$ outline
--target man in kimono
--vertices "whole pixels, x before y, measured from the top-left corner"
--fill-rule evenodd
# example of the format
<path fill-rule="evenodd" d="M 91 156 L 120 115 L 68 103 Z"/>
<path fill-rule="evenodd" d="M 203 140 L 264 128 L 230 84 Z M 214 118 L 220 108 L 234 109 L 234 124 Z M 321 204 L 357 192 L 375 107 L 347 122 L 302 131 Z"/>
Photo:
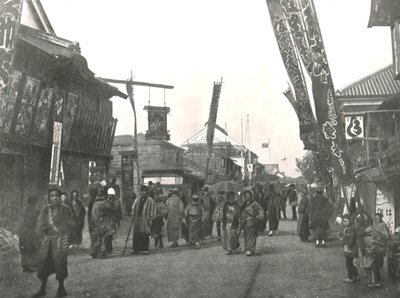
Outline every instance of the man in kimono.
<path fill-rule="evenodd" d="M 59 283 L 57 293 L 57 297 L 63 297 L 67 295 L 64 285 L 64 280 L 68 275 L 67 261 L 69 245 L 69 236 L 74 226 L 74 218 L 71 209 L 61 203 L 61 193 L 59 189 L 55 188 L 49 191 L 48 197 L 49 203 L 43 207 L 37 221 L 37 232 L 43 239 L 41 244 L 40 253 L 40 261 L 37 275 L 41 282 L 40 290 L 32 297 L 41 297 L 46 295 L 47 278 L 54 272 Z"/>
<path fill-rule="evenodd" d="M 211 197 L 208 186 L 204 186 L 200 195 L 200 203 L 204 210 L 204 221 L 203 221 L 201 233 L 202 233 L 202 240 L 211 236 L 212 230 L 212 224 L 210 212 L 211 208 Z"/>
<path fill-rule="evenodd" d="M 107 199 L 109 202 L 111 206 L 112 210 L 112 215 L 111 217 L 117 229 L 119 228 L 121 220 L 122 220 L 122 207 L 120 202 L 116 196 L 116 191 L 111 186 L 107 191 Z M 107 253 L 111 254 L 113 250 L 112 244 L 114 237 L 113 233 L 109 235 L 105 238 L 105 242 Z"/>
<path fill-rule="evenodd" d="M 327 232 L 329 228 L 329 224 L 328 220 L 332 212 L 332 207 L 327 197 L 323 196 L 324 188 L 321 182 L 318 182 L 316 188 L 316 194 L 311 198 L 310 207 L 310 229 L 314 230 L 315 243 L 317 247 L 324 247 L 328 237 Z"/>
<path fill-rule="evenodd" d="M 92 213 L 92 219 L 94 223 L 93 233 L 94 239 L 92 250 L 92 258 L 105 258 L 109 252 L 109 242 L 112 237 L 116 232 L 117 228 L 117 224 L 114 222 L 113 215 L 114 210 L 111 201 L 107 199 L 104 194 L 97 196 L 97 201 L 94 203 Z"/>
<path fill-rule="evenodd" d="M 270 230 L 268 236 L 278 235 L 278 229 L 280 216 L 281 204 L 281 197 L 282 197 L 279 193 L 275 191 L 275 187 L 272 183 L 269 188 L 269 192 L 267 198 L 268 211 L 269 227 Z"/>
<path fill-rule="evenodd" d="M 144 185 L 140 185 L 140 198 L 136 199 L 132 207 L 133 236 L 133 254 L 137 254 L 141 251 L 144 255 L 149 253 L 149 244 L 151 229 L 152 221 L 157 215 L 156 210 L 156 206 L 154 200 L 148 196 L 148 188 Z"/>
<path fill-rule="evenodd" d="M 247 257 L 255 254 L 256 246 L 256 242 L 258 234 L 258 230 L 257 232 L 259 222 L 263 220 L 264 216 L 264 211 L 260 205 L 253 198 L 251 189 L 246 189 L 243 193 L 245 200 L 245 204 L 242 213 L 241 212 L 242 225 L 244 236 L 244 245 Z"/>
<path fill-rule="evenodd" d="M 75 190 L 71 191 L 71 206 L 73 213 L 74 214 L 76 223 L 72 233 L 71 232 L 70 240 L 70 244 L 75 246 L 79 248 L 82 243 L 82 233 L 84 225 L 84 221 L 86 213 L 86 210 L 83 203 L 79 198 L 79 194 L 78 190 Z"/>
<path fill-rule="evenodd" d="M 176 188 L 172 188 L 169 193 L 169 197 L 166 202 L 166 204 L 168 211 L 167 226 L 166 224 L 167 231 L 168 241 L 173 242 L 171 246 L 173 248 L 178 247 L 178 241 L 180 237 L 182 223 L 184 216 L 184 204 L 179 196 L 179 192 Z"/>
<path fill-rule="evenodd" d="M 187 207 L 185 212 L 186 214 L 185 219 L 186 217 L 186 224 L 188 225 L 189 233 L 189 246 L 195 246 L 196 248 L 200 248 L 200 243 L 201 231 L 202 223 L 204 219 L 204 212 L 203 208 L 200 204 L 198 195 L 194 194 L 192 197 L 192 201 Z"/>

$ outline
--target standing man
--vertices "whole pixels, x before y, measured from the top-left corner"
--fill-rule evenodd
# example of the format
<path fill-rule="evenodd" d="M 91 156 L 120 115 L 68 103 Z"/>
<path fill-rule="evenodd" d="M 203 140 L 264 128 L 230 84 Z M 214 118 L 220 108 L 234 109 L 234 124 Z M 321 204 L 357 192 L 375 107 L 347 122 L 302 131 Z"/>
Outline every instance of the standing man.
<path fill-rule="evenodd" d="M 92 218 L 94 225 L 93 231 L 93 235 L 92 258 L 105 258 L 109 252 L 109 246 L 108 248 L 110 238 L 112 242 L 112 237 L 116 232 L 117 226 L 113 219 L 113 208 L 112 204 L 105 195 L 99 195 L 96 202 L 94 203 L 92 213 Z"/>
<path fill-rule="evenodd" d="M 157 215 L 156 210 L 156 206 L 154 200 L 148 196 L 148 188 L 144 185 L 140 185 L 140 198 L 136 199 L 132 207 L 133 236 L 133 254 L 137 254 L 142 251 L 145 255 L 149 253 L 149 242 L 151 230 L 151 226 L 153 218 Z"/>
<path fill-rule="evenodd" d="M 210 211 L 211 205 L 210 207 L 211 201 L 210 203 L 211 200 L 208 186 L 204 186 L 200 195 L 200 204 L 203 208 L 204 212 L 204 219 L 202 224 L 201 235 L 202 240 L 211 235 L 212 227 L 210 224 L 211 217 L 210 215 Z"/>
<path fill-rule="evenodd" d="M 121 220 L 122 220 L 122 209 L 120 201 L 119 201 L 116 196 L 116 192 L 113 187 L 112 189 L 111 186 L 107 191 L 107 198 L 111 206 L 111 217 L 117 229 L 119 228 Z M 113 234 L 106 236 L 105 241 L 106 250 L 108 254 L 111 254 L 113 249 L 112 245 L 113 239 Z"/>
<path fill-rule="evenodd" d="M 49 191 L 48 196 L 49 203 L 43 207 L 37 221 L 37 232 L 43 239 L 41 244 L 40 253 L 40 261 L 37 275 L 41 282 L 40 290 L 32 297 L 41 297 L 46 295 L 47 278 L 54 272 L 59 283 L 57 293 L 57 297 L 63 297 L 67 295 L 64 285 L 64 280 L 68 275 L 68 270 L 67 263 L 69 244 L 69 236 L 74 226 L 74 218 L 71 209 L 61 203 L 61 193 L 59 189 L 54 188 Z"/>
<path fill-rule="evenodd" d="M 294 184 L 290 184 L 289 189 L 287 193 L 287 197 L 290 205 L 291 205 L 292 209 L 292 218 L 293 220 L 297 220 L 297 214 L 296 209 L 298 205 L 298 196 Z"/>
<path fill-rule="evenodd" d="M 166 202 L 166 204 L 168 211 L 167 226 L 166 224 L 167 230 L 168 242 L 173 242 L 171 246 L 173 248 L 178 247 L 178 241 L 180 237 L 182 222 L 185 215 L 184 212 L 184 205 L 181 199 L 180 199 L 178 190 L 175 188 L 170 189 L 169 197 Z"/>
<path fill-rule="evenodd" d="M 317 247 L 320 246 L 324 247 L 327 240 L 327 231 L 329 228 L 329 224 L 328 220 L 331 213 L 332 207 L 327 197 L 323 196 L 324 189 L 322 183 L 318 181 L 316 188 L 316 194 L 311 198 L 310 211 L 311 221 L 310 225 L 310 229 L 314 230 L 315 243 Z"/>

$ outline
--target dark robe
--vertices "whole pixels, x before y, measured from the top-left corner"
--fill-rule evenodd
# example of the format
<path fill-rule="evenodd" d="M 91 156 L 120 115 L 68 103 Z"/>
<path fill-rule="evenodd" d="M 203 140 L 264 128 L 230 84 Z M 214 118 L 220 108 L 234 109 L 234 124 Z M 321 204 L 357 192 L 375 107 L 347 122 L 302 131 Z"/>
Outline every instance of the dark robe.
<path fill-rule="evenodd" d="M 37 221 L 40 211 L 32 206 L 28 206 L 25 210 L 23 214 L 22 220 L 20 225 L 19 238 L 19 246 L 21 257 L 21 264 L 22 268 L 27 269 L 31 269 L 38 266 L 38 253 L 40 244 L 40 240 L 35 230 Z"/>
<path fill-rule="evenodd" d="M 314 236 L 315 240 L 327 240 L 327 231 L 329 228 L 329 224 L 328 220 L 330 216 L 332 211 L 332 207 L 327 197 L 326 197 L 321 194 L 317 193 L 312 198 L 310 204 L 310 229 L 314 230 Z"/>
<path fill-rule="evenodd" d="M 302 200 L 300 202 L 298 209 L 299 216 L 298 217 L 298 226 L 297 231 L 300 238 L 300 240 L 304 241 L 308 240 L 309 235 L 310 237 L 309 218 L 309 197 L 308 193 L 304 193 Z"/>
<path fill-rule="evenodd" d="M 280 216 L 281 204 L 281 195 L 274 191 L 275 192 L 270 192 L 267 197 L 268 211 L 268 215 L 269 225 L 270 231 L 275 231 L 278 229 Z"/>
<path fill-rule="evenodd" d="M 71 208 L 62 204 L 56 206 L 48 205 L 44 206 L 38 218 L 37 225 L 37 232 L 42 238 L 40 250 L 40 262 L 38 270 L 38 277 L 41 279 L 45 279 L 54 272 L 56 275 L 56 279 L 61 280 L 65 279 L 68 275 L 67 261 L 69 246 L 69 236 L 75 224 Z"/>
<path fill-rule="evenodd" d="M 132 208 L 133 224 L 133 251 L 137 252 L 142 251 L 149 252 L 149 240 L 151 229 L 151 223 L 152 219 L 156 216 L 156 209 L 155 204 L 152 198 L 148 197 L 143 197 L 135 201 Z"/>
<path fill-rule="evenodd" d="M 84 205 L 81 200 L 77 200 L 72 202 L 72 206 L 71 206 L 75 219 L 75 226 L 71 233 L 70 238 L 70 243 L 79 245 L 82 244 L 82 232 L 84 225 L 84 221 L 86 213 L 86 211 Z"/>

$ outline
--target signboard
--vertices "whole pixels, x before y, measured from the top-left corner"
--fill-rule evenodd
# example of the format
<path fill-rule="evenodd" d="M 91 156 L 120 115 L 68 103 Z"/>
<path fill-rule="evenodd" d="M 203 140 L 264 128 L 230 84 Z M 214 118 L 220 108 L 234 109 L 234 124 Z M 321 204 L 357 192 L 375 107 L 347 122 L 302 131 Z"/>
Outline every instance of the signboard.
<path fill-rule="evenodd" d="M 364 137 L 364 127 L 363 116 L 346 116 L 345 119 L 345 127 L 346 139 L 353 139 L 359 137 Z"/>
<path fill-rule="evenodd" d="M 60 122 L 54 122 L 53 131 L 52 153 L 51 158 L 49 184 L 56 185 L 58 184 L 60 160 L 61 145 L 62 133 L 62 123 Z"/>
<path fill-rule="evenodd" d="M 395 218 L 394 199 L 394 195 L 393 191 L 389 191 L 381 187 L 377 187 L 376 192 L 376 212 L 379 213 L 383 214 L 383 220 L 391 233 L 394 233 L 395 228 L 395 224 L 394 222 Z"/>

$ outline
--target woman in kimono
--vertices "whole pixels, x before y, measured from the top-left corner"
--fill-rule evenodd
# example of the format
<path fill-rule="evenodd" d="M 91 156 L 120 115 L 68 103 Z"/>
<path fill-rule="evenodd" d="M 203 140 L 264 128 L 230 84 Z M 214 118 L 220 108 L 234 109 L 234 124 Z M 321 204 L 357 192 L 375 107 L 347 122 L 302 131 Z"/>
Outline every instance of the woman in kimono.
<path fill-rule="evenodd" d="M 309 235 L 310 237 L 309 218 L 309 192 L 306 190 L 302 196 L 298 209 L 298 226 L 297 231 L 301 241 L 303 242 L 308 241 Z"/>
<path fill-rule="evenodd" d="M 22 220 L 20 225 L 19 240 L 19 245 L 21 257 L 21 265 L 23 269 L 23 272 L 34 272 L 37 266 L 38 258 L 38 253 L 40 242 L 35 230 L 36 225 L 40 210 L 37 209 L 37 196 L 29 196 L 27 200 L 27 206 L 23 213 Z"/>
<path fill-rule="evenodd" d="M 153 218 L 151 228 L 151 232 L 152 236 L 154 239 L 155 247 L 162 248 L 163 248 L 162 229 L 164 225 L 164 219 L 168 212 L 164 202 L 164 199 L 160 190 L 156 188 L 154 194 L 154 198 L 156 210 L 156 216 Z"/>
<path fill-rule="evenodd" d="M 143 184 L 140 188 L 140 198 L 135 201 L 132 207 L 133 236 L 133 254 L 137 254 L 142 251 L 145 255 L 149 253 L 149 242 L 151 230 L 151 223 L 153 219 L 156 215 L 156 207 L 153 199 L 148 196 L 148 188 Z"/>
<path fill-rule="evenodd" d="M 221 191 L 218 194 L 215 198 L 215 203 L 216 203 L 214 211 L 213 210 L 212 220 L 213 224 L 214 222 L 216 223 L 217 235 L 218 239 L 216 240 L 221 241 L 221 226 L 223 218 L 223 213 L 224 205 L 226 201 L 225 193 Z"/>
<path fill-rule="evenodd" d="M 199 201 L 199 196 L 195 193 L 192 197 L 192 201 L 187 207 L 185 213 L 186 224 L 188 225 L 189 233 L 189 246 L 195 246 L 196 248 L 200 248 L 201 233 L 202 223 L 204 219 L 204 210 Z"/>
<path fill-rule="evenodd" d="M 245 201 L 241 215 L 242 224 L 244 235 L 244 244 L 247 257 L 255 254 L 256 246 L 256 242 L 258 234 L 257 228 L 260 221 L 262 221 L 264 217 L 264 212 L 261 206 L 254 200 L 252 196 L 252 192 L 250 189 L 246 189 L 243 193 Z"/>
<path fill-rule="evenodd" d="M 223 247 L 228 255 L 234 251 L 238 249 L 239 245 L 238 235 L 240 214 L 240 209 L 239 205 L 235 202 L 235 193 L 230 191 L 227 195 L 227 201 L 224 206 L 223 213 L 223 219 L 222 223 L 223 229 Z"/>
<path fill-rule="evenodd" d="M 269 188 L 269 192 L 267 198 L 268 211 L 269 227 L 270 230 L 268 236 L 278 235 L 278 229 L 280 216 L 281 204 L 281 195 L 275 191 L 275 187 L 272 183 Z"/>
<path fill-rule="evenodd" d="M 173 248 L 178 247 L 178 241 L 180 238 L 182 223 L 183 219 L 185 215 L 184 204 L 179 196 L 179 192 L 176 188 L 172 188 L 169 193 L 169 197 L 166 202 L 167 210 L 168 208 L 167 230 L 168 241 L 174 243 L 169 247 Z"/>
<path fill-rule="evenodd" d="M 75 216 L 76 225 L 71 234 L 70 243 L 74 246 L 79 247 L 82 243 L 82 234 L 86 212 L 83 202 L 79 199 L 79 194 L 78 190 L 72 190 L 70 195 L 72 203 L 71 203 L 74 216 Z"/>
<path fill-rule="evenodd" d="M 57 297 L 63 297 L 67 295 L 64 285 L 64 280 L 68 275 L 67 261 L 69 245 L 69 236 L 74 226 L 74 220 L 71 209 L 65 205 L 61 203 L 61 193 L 59 189 L 54 188 L 49 191 L 48 199 L 50 203 L 44 206 L 38 218 L 37 225 L 37 233 L 43 238 L 40 249 L 40 260 L 37 277 L 41 280 L 41 285 L 40 290 L 32 297 L 39 297 L 46 295 L 47 278 L 52 274 L 55 273 L 59 284 L 57 292 Z"/>

